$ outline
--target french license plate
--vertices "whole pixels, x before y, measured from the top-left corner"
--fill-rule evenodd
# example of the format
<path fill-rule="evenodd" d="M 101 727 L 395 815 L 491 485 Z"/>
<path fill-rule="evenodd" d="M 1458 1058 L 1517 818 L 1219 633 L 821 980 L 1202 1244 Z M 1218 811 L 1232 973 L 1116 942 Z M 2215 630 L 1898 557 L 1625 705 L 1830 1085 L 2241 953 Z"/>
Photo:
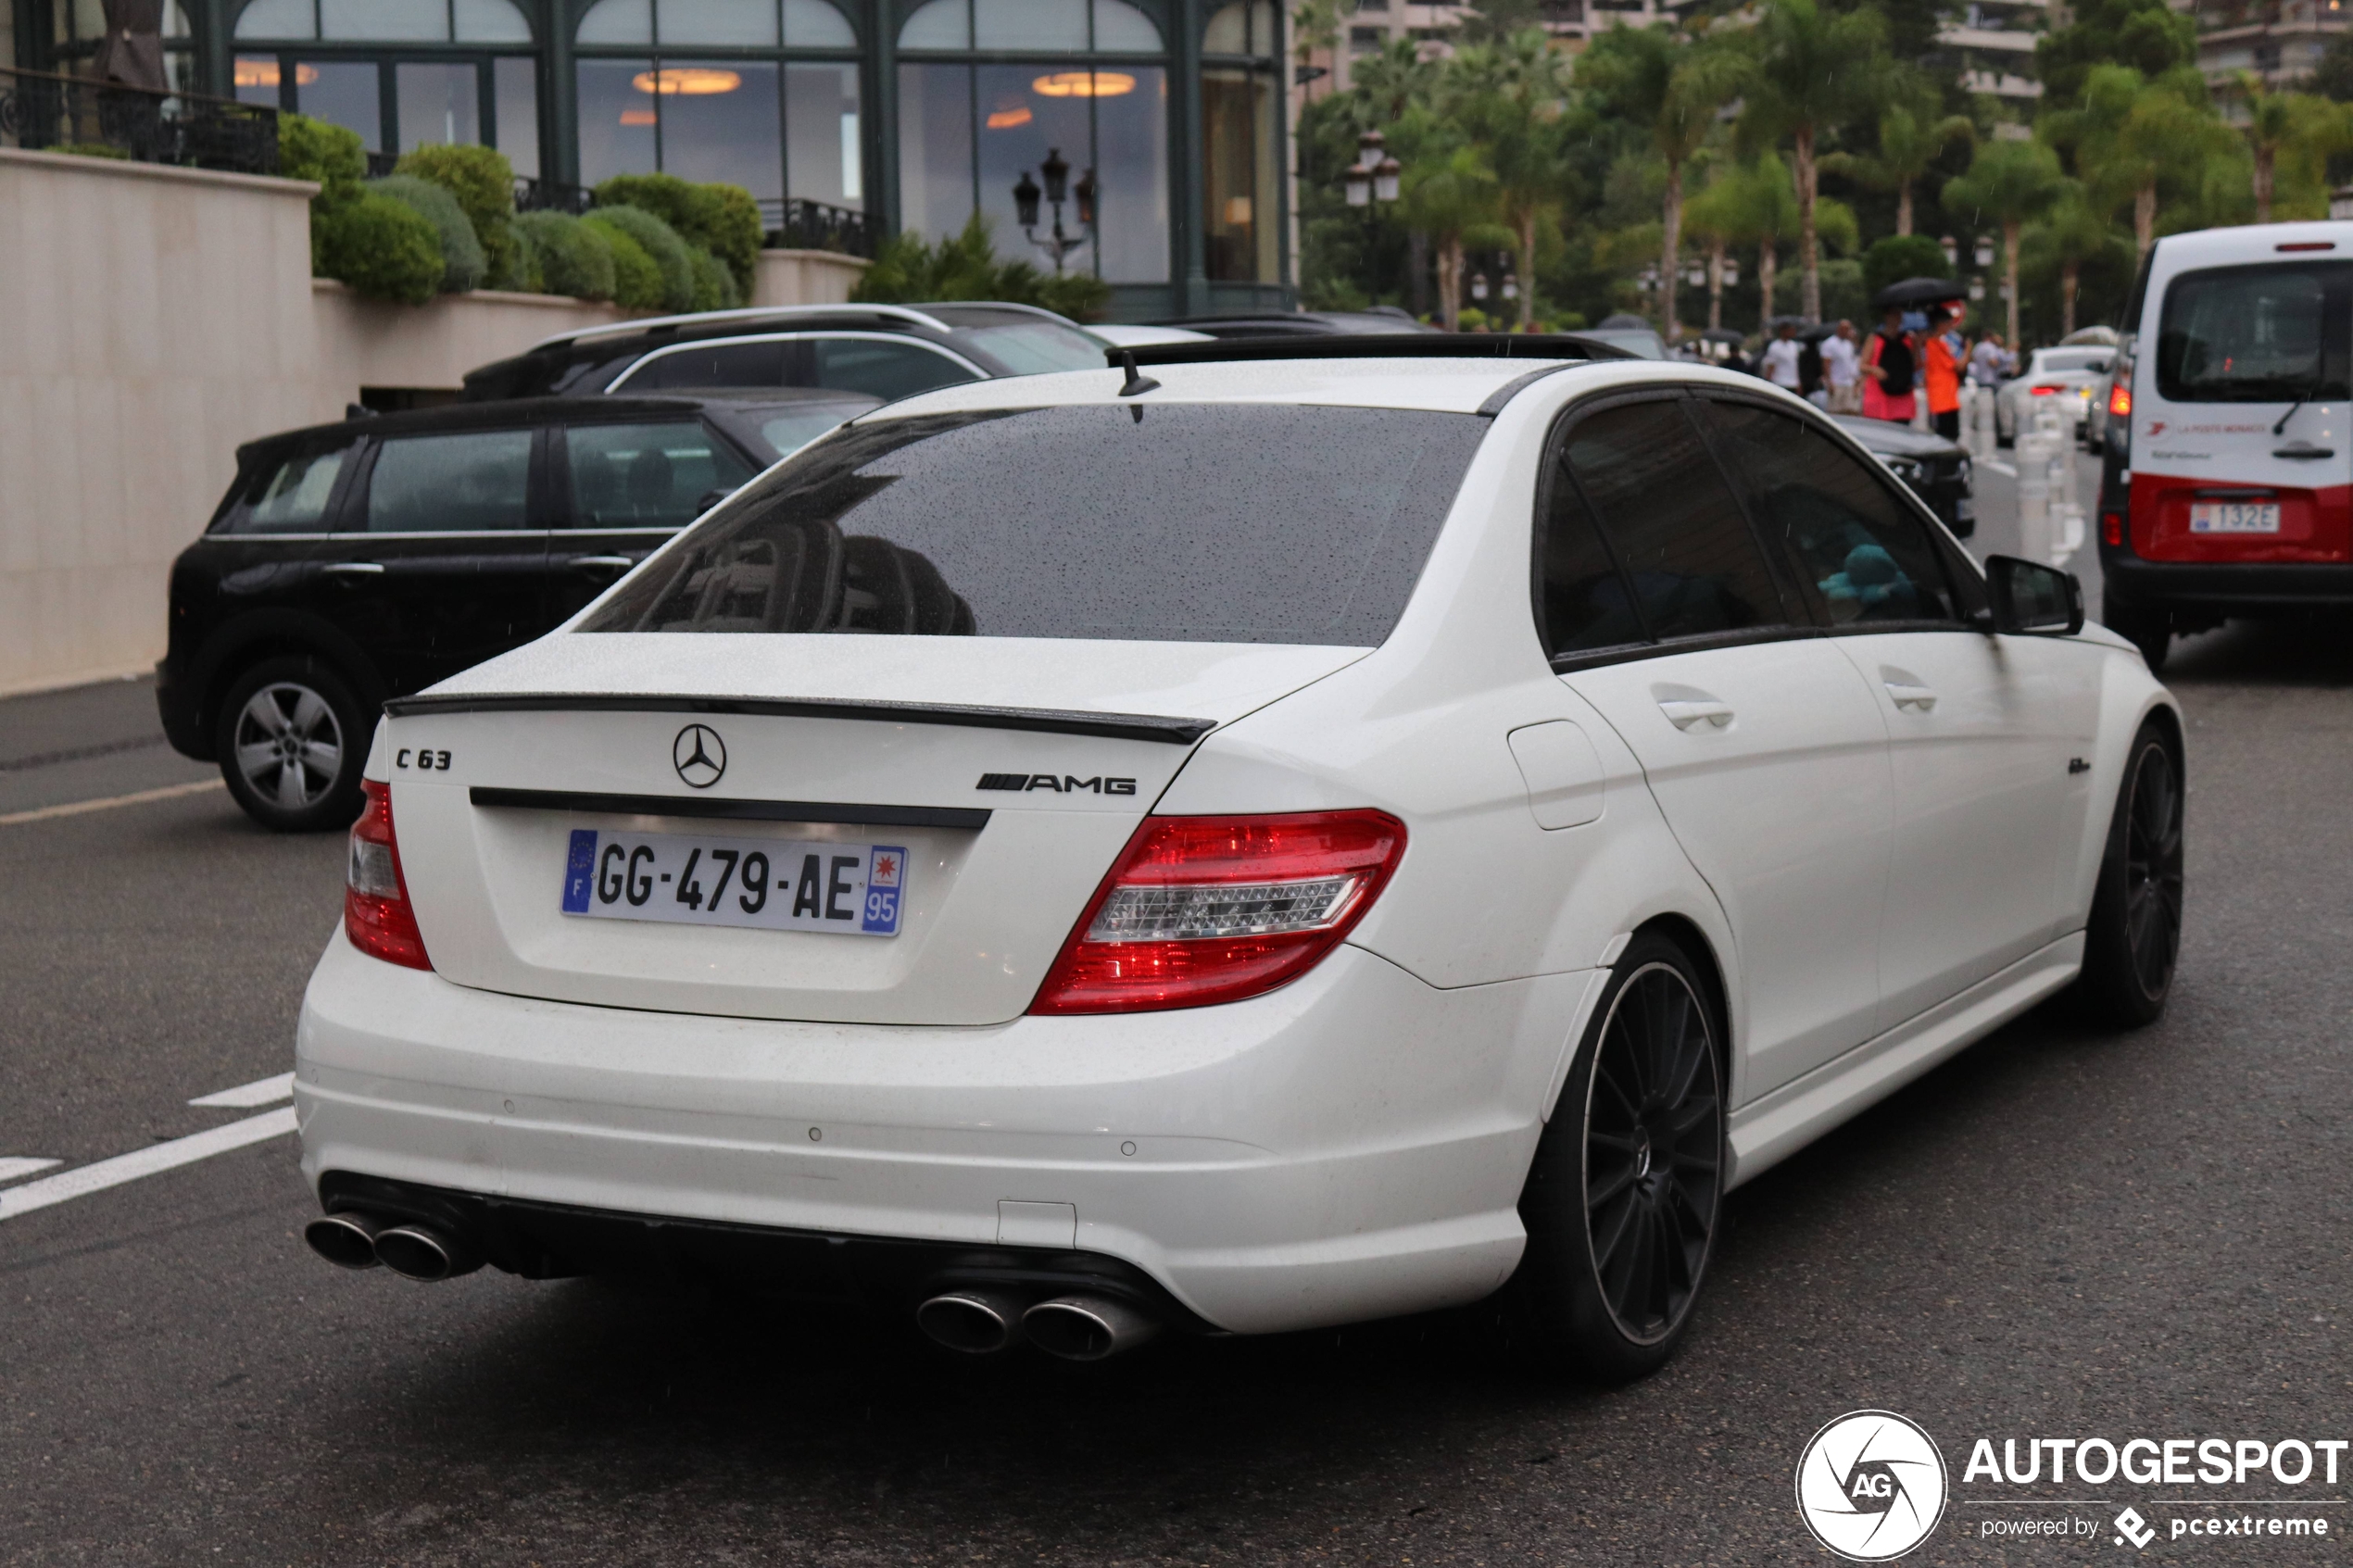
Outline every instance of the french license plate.
<path fill-rule="evenodd" d="M 614 833 L 578 829 L 572 831 L 560 906 L 565 914 L 598 918 L 889 936 L 898 935 L 906 881 L 906 852 L 902 847 L 871 844 Z"/>
<path fill-rule="evenodd" d="M 2278 533 L 2281 527 L 2281 508 L 2277 502 L 2195 502 L 2191 508 L 2190 526 L 2192 533 L 2249 534 Z"/>

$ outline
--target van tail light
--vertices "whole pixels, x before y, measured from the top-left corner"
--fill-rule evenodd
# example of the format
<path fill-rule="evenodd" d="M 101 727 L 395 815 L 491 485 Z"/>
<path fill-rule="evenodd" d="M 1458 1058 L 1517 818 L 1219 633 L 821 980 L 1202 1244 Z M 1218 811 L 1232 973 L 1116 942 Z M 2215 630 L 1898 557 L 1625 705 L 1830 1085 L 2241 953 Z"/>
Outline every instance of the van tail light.
<path fill-rule="evenodd" d="M 1035 1014 L 1088 1014 L 1172 1010 L 1234 1001 L 1273 990 L 1304 973 L 1342 940 L 1373 904 L 1402 859 L 1407 840 L 1403 823 L 1383 811 L 1353 809 L 1264 816 L 1151 817 L 1139 827 L 1072 932 L 1028 1010 Z"/>
<path fill-rule="evenodd" d="M 406 892 L 387 784 L 363 780 L 364 808 L 350 833 L 345 924 L 347 938 L 359 950 L 389 962 L 423 970 L 433 969 Z"/>
<path fill-rule="evenodd" d="M 2107 413 L 2112 418 L 2129 418 L 2132 412 L 2133 399 L 2130 386 L 2120 382 L 2111 387 Z"/>
<path fill-rule="evenodd" d="M 2120 546 L 2123 544 L 2124 529 L 2124 521 L 2121 513 L 2110 511 L 2102 516 L 2101 533 L 2103 543 L 2109 546 Z"/>
<path fill-rule="evenodd" d="M 2057 395 L 2062 389 L 2054 385 L 2044 385 L 2038 384 L 2030 389 L 2031 395 L 2034 396 L 2045 396 Z"/>

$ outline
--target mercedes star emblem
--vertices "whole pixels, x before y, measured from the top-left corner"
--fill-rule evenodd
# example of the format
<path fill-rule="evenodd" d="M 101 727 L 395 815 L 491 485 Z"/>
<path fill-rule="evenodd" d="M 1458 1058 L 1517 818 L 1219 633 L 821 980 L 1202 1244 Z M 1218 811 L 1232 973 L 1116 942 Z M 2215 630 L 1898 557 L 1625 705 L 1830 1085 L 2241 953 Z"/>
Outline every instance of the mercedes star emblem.
<path fill-rule="evenodd" d="M 723 776 L 726 764 L 726 750 L 719 734 L 700 722 L 684 727 L 675 737 L 673 749 L 673 765 L 680 777 L 690 788 L 702 789 L 711 786 Z"/>

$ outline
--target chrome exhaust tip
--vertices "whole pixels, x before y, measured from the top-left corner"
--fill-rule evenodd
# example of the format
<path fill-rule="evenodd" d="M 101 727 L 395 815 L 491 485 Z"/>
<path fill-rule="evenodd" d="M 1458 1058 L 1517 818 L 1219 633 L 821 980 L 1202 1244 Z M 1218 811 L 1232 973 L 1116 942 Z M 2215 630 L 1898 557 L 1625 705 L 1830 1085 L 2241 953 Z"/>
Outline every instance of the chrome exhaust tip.
<path fill-rule="evenodd" d="M 302 1236 L 307 1245 L 320 1257 L 343 1268 L 360 1271 L 375 1267 L 382 1262 L 375 1250 L 375 1239 L 387 1222 L 362 1213 L 343 1211 L 318 1217 L 306 1223 Z"/>
<path fill-rule="evenodd" d="M 934 1296 L 916 1308 L 915 1323 L 933 1341 L 948 1348 L 974 1355 L 994 1354 L 1010 1346 L 1022 1313 L 1019 1302 L 1011 1297 L 987 1290 L 955 1290 Z"/>
<path fill-rule="evenodd" d="M 374 1237 L 374 1257 L 398 1275 L 422 1282 L 435 1282 L 465 1274 L 482 1267 L 481 1254 L 459 1238 L 422 1223 L 411 1222 L 379 1231 Z"/>
<path fill-rule="evenodd" d="M 1139 1346 L 1159 1333 L 1159 1323 L 1130 1306 L 1099 1298 L 1075 1296 L 1056 1298 L 1031 1306 L 1022 1318 L 1022 1329 L 1031 1344 L 1050 1354 L 1077 1361 L 1097 1361 Z"/>

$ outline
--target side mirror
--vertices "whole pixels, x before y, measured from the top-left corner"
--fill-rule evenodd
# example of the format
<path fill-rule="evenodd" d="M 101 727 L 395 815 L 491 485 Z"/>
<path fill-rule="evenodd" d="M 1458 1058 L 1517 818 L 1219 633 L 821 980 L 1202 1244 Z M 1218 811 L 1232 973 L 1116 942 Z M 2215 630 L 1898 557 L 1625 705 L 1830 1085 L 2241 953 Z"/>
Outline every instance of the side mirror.
<path fill-rule="evenodd" d="M 2072 574 L 2025 558 L 1996 555 L 1985 561 L 1994 632 L 2014 634 L 2073 635 L 2082 630 L 2085 620 L 2082 584 Z"/>

